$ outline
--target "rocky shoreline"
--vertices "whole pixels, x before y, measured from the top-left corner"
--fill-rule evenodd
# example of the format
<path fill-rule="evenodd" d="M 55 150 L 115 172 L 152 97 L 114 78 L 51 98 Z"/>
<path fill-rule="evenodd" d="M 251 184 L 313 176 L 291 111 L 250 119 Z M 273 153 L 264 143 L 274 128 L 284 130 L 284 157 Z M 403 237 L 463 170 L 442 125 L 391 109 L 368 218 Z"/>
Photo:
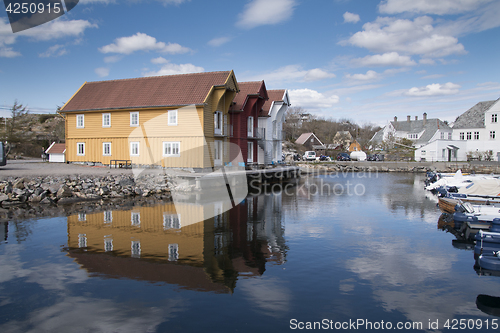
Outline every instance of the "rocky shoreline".
<path fill-rule="evenodd" d="M 453 164 L 437 163 L 429 165 L 420 165 L 400 163 L 384 163 L 363 165 L 364 162 L 344 163 L 340 163 L 301 163 L 297 164 L 303 174 L 320 173 L 338 173 L 361 172 L 369 173 L 390 172 L 427 173 L 425 172 L 432 171 L 442 173 L 453 173 L 460 169 L 463 173 L 491 174 L 493 173 L 497 174 L 500 173 L 500 165 L 474 165 L 462 163 L 463 164 Z"/>
<path fill-rule="evenodd" d="M 36 217 L 66 215 L 79 212 L 79 209 L 75 209 L 78 205 L 82 207 L 91 207 L 93 211 L 109 204 L 116 206 L 129 206 L 135 202 L 171 201 L 171 195 L 170 191 L 173 185 L 165 175 L 156 175 L 146 174 L 136 178 L 131 175 L 83 176 L 78 175 L 59 177 L 54 176 L 36 177 L 28 177 L 11 178 L 0 181 L 0 221 L 16 220 Z"/>

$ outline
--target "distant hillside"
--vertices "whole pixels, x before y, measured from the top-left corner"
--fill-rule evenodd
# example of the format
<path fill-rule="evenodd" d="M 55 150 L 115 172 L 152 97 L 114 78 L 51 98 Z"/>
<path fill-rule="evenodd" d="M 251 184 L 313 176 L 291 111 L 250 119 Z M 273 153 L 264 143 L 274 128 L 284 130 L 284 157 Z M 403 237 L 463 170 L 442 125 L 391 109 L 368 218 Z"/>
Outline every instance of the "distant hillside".
<path fill-rule="evenodd" d="M 9 158 L 32 157 L 40 157 L 43 150 L 48 148 L 52 142 L 64 142 L 65 138 L 65 122 L 63 117 L 58 114 L 31 114 L 27 113 L 20 116 L 14 120 L 11 118 L 0 118 L 0 135 L 3 141 L 7 141 L 9 148 L 10 146 Z"/>

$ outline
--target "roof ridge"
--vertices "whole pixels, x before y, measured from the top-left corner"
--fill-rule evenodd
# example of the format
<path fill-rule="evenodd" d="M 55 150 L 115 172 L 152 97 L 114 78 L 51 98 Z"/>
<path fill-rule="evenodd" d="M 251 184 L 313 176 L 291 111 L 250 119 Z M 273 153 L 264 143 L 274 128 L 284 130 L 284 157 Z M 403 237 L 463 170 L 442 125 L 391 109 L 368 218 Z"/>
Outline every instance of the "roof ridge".
<path fill-rule="evenodd" d="M 143 80 L 147 79 L 151 79 L 169 77 L 174 77 L 185 76 L 194 75 L 213 74 L 228 73 L 228 74 L 232 71 L 213 71 L 211 72 L 205 72 L 189 73 L 175 74 L 171 74 L 155 76 L 147 76 L 131 78 L 115 79 L 110 80 L 92 81 L 87 82 L 87 84 L 98 83 L 106 82 L 127 81 Z"/>

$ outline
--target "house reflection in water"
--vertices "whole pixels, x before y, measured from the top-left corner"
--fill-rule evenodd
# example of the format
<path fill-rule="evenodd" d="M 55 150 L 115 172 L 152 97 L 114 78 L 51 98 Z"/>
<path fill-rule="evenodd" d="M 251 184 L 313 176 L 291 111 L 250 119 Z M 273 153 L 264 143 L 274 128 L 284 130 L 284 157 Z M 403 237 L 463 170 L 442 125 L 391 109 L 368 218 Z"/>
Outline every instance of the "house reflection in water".
<path fill-rule="evenodd" d="M 90 274 L 110 278 L 126 278 L 154 282 L 162 282 L 176 285 L 181 288 L 222 293 L 229 293 L 234 290 L 239 275 L 260 275 L 264 273 L 266 264 L 282 264 L 285 259 L 284 227 L 281 215 L 281 194 L 248 196 L 242 203 L 228 211 L 223 203 L 204 202 L 198 198 L 197 203 L 169 203 L 146 207 L 136 207 L 130 210 L 118 210 L 87 214 L 82 213 L 68 217 L 68 254 Z"/>

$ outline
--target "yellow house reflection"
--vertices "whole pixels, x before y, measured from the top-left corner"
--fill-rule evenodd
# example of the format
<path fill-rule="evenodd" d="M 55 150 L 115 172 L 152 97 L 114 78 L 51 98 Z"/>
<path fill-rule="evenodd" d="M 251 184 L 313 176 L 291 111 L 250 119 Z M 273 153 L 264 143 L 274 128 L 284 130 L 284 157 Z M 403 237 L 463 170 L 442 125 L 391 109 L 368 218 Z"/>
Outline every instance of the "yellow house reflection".
<path fill-rule="evenodd" d="M 166 203 L 153 206 L 134 207 L 127 210 L 117 210 L 92 213 L 80 213 L 68 217 L 68 255 L 74 258 L 89 274 L 109 278 L 127 278 L 151 282 L 160 282 L 177 285 L 182 288 L 223 293 L 231 293 L 234 289 L 239 275 L 260 275 L 264 273 L 266 263 L 281 264 L 284 260 L 284 229 L 278 213 L 281 207 L 281 195 L 272 197 L 249 197 L 239 205 L 230 210 L 225 203 L 199 200 L 195 203 Z M 266 212 L 274 214 L 266 219 Z"/>

